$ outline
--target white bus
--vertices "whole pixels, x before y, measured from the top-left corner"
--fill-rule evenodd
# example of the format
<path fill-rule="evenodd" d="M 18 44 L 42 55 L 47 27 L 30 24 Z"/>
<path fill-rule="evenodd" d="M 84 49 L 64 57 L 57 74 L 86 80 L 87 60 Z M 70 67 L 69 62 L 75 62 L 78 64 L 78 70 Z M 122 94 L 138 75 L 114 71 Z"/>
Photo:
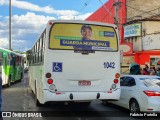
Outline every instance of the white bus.
<path fill-rule="evenodd" d="M 48 102 L 54 101 L 73 102 L 78 102 L 89 103 L 93 100 L 99 99 L 103 101 L 108 100 L 118 100 L 120 96 L 120 84 L 119 80 L 120 74 L 120 56 L 118 32 L 116 25 L 97 22 L 85 21 L 78 21 L 54 20 L 50 20 L 47 25 L 44 31 L 33 46 L 31 50 L 28 51 L 29 67 L 29 73 L 30 77 L 29 84 L 36 97 L 36 105 L 42 105 Z M 83 34 L 84 38 L 81 38 Z"/>

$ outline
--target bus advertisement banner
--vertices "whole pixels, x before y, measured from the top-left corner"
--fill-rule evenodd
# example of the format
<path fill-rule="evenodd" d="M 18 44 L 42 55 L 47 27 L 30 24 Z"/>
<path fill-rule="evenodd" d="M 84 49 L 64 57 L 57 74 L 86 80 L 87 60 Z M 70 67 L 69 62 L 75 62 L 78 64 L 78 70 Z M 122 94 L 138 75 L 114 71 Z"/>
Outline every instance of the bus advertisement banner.
<path fill-rule="evenodd" d="M 92 50 L 101 50 L 106 51 L 104 50 L 117 51 L 118 49 L 117 44 L 118 44 L 116 32 L 115 32 L 114 28 L 110 27 L 102 26 L 91 25 L 77 24 L 67 24 L 69 23 L 59 24 L 57 23 L 53 25 L 53 26 L 50 33 L 50 43 L 49 47 L 52 49 L 66 49 L 71 50 L 75 49 Z"/>

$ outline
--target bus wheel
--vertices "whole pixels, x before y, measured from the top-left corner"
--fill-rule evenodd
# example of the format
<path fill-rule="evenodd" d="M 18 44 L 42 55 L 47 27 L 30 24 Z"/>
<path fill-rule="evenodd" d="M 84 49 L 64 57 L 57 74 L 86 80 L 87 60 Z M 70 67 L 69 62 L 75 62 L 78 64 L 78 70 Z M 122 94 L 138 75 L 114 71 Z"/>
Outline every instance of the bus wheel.
<path fill-rule="evenodd" d="M 8 87 L 12 86 L 11 85 L 11 76 L 9 76 L 7 86 Z"/>
<path fill-rule="evenodd" d="M 36 106 L 41 107 L 45 105 L 43 104 L 41 104 L 37 98 L 37 89 L 35 92 L 35 100 Z M 35 87 L 35 89 L 36 89 L 36 88 Z"/>
<path fill-rule="evenodd" d="M 37 98 L 36 99 L 36 106 L 41 107 L 43 107 L 44 104 L 41 104 Z"/>
<path fill-rule="evenodd" d="M 21 72 L 21 76 L 19 81 L 21 82 L 23 78 L 23 74 Z"/>
<path fill-rule="evenodd" d="M 89 106 L 91 102 L 78 102 L 78 105 L 83 106 Z"/>
<path fill-rule="evenodd" d="M 105 100 L 101 102 L 103 103 L 102 104 L 106 106 L 107 104 L 108 106 L 109 102 Z"/>
<path fill-rule="evenodd" d="M 89 106 L 91 102 L 82 102 L 82 105 L 87 106 Z"/>

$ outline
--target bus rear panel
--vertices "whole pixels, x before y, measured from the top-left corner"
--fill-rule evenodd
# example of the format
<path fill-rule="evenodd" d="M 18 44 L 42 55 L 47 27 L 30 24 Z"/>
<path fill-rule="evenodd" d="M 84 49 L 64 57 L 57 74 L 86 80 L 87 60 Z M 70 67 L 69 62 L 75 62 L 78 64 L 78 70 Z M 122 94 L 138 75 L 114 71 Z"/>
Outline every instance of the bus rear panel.
<path fill-rule="evenodd" d="M 35 93 L 39 102 L 44 104 L 44 103 L 52 101 L 76 101 L 74 102 L 90 101 L 98 99 L 101 100 L 118 100 L 120 96 L 120 85 L 119 81 L 120 73 L 120 58 L 118 32 L 116 26 L 111 24 L 98 23 L 94 22 L 78 21 L 49 21 L 46 28 L 45 33 L 39 39 L 39 45 L 44 46 L 42 55 L 43 59 L 41 63 L 35 65 L 33 59 L 30 66 L 30 85 L 32 89 Z M 31 51 L 33 56 L 35 47 L 34 45 Z M 41 39 L 44 42 L 40 42 Z M 34 56 L 31 57 L 34 58 Z"/>

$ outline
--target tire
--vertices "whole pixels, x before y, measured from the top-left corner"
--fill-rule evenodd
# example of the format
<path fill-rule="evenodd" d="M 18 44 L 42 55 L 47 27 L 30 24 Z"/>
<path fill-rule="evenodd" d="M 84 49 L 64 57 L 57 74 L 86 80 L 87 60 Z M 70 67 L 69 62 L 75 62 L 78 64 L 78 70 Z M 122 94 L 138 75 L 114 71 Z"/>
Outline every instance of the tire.
<path fill-rule="evenodd" d="M 37 98 L 36 96 L 36 106 L 41 107 L 45 106 L 43 105 L 45 104 L 41 104 Z"/>
<path fill-rule="evenodd" d="M 130 101 L 130 112 L 133 113 L 139 113 L 140 112 L 140 108 L 138 102 L 134 99 Z"/>
<path fill-rule="evenodd" d="M 102 104 L 106 106 L 107 104 L 108 106 L 109 102 L 104 100 L 103 102 L 102 100 Z"/>
<path fill-rule="evenodd" d="M 21 72 L 21 77 L 19 81 L 21 82 L 23 78 L 23 74 Z"/>
<path fill-rule="evenodd" d="M 45 104 L 41 104 L 37 98 L 37 92 L 35 95 L 35 100 L 36 106 L 41 107 L 45 106 L 43 105 Z"/>
<path fill-rule="evenodd" d="M 86 107 L 84 106 L 89 106 L 91 102 L 78 102 L 76 104 L 79 106 L 81 106 Z"/>
<path fill-rule="evenodd" d="M 87 106 L 89 106 L 91 102 L 83 102 L 82 105 Z"/>
<path fill-rule="evenodd" d="M 37 99 L 37 89 L 36 89 L 36 84 L 35 84 L 35 102 L 37 107 L 38 106 L 38 107 L 43 107 L 45 105 L 40 103 L 38 99 Z M 36 82 L 35 82 L 36 83 Z"/>
<path fill-rule="evenodd" d="M 11 76 L 9 76 L 7 86 L 8 87 L 12 86 L 11 85 Z"/>

